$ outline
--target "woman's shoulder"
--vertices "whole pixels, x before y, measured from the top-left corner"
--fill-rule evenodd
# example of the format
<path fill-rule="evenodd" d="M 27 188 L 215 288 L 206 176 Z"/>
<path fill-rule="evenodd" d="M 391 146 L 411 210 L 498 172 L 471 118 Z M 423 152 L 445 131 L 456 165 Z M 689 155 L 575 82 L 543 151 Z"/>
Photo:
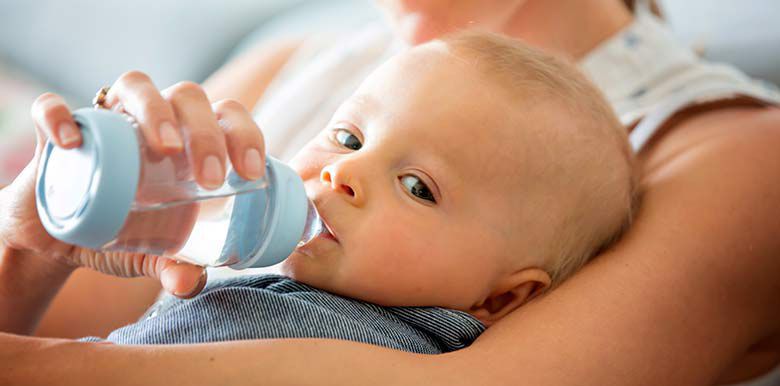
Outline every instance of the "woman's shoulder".
<path fill-rule="evenodd" d="M 780 261 L 777 257 L 780 247 L 777 237 L 780 232 L 780 178 L 780 113 L 780 108 L 749 105 L 733 105 L 728 107 L 712 106 L 699 106 L 683 112 L 668 122 L 664 131 L 639 154 L 641 169 L 641 185 L 645 216 L 639 216 L 637 226 L 649 226 L 642 239 L 648 242 L 659 242 L 651 235 L 675 233 L 674 240 L 667 245 L 671 252 L 679 245 L 693 247 L 699 253 L 686 256 L 695 260 L 708 275 L 698 277 L 701 288 L 729 290 L 728 299 L 712 297 L 710 305 L 724 307 L 720 318 L 751 320 L 763 326 L 759 328 L 771 335 L 780 334 L 780 282 Z"/>
<path fill-rule="evenodd" d="M 608 383 L 615 380 L 614 368 L 639 368 L 652 362 L 654 374 L 678 371 L 680 363 L 686 363 L 686 373 L 690 381 L 723 377 L 724 367 L 750 359 L 746 349 L 780 333 L 780 243 L 780 178 L 780 151 L 780 110 L 771 107 L 731 106 L 700 106 L 677 115 L 643 150 L 639 164 L 643 168 L 640 185 L 642 201 L 633 224 L 622 239 L 549 295 L 529 305 L 522 318 L 511 318 L 488 331 L 489 338 L 476 340 L 477 347 L 494 339 L 531 339 L 542 348 L 565 340 L 572 351 L 581 356 L 580 347 L 588 347 L 588 356 L 610 358 L 610 367 L 597 360 L 582 364 L 592 380 Z M 555 356 L 531 357 L 530 368 L 555 368 L 565 362 Z M 740 374 L 745 378 L 759 375 L 768 368 L 752 368 L 749 375 L 734 366 L 732 375 Z M 550 334 L 536 334 L 534 328 L 544 322 Z M 658 383 L 658 377 L 648 373 L 646 380 Z M 514 355 L 508 348 L 504 355 Z"/>
<path fill-rule="evenodd" d="M 702 163 L 712 166 L 723 164 L 735 166 L 741 165 L 747 169 L 743 172 L 767 173 L 774 164 L 780 165 L 780 152 L 776 151 L 780 145 L 780 108 L 773 106 L 759 106 L 751 101 L 746 100 L 742 103 L 733 100 L 716 102 L 691 107 L 677 114 L 658 129 L 655 137 L 638 155 L 644 179 L 652 180 L 666 174 L 675 169 L 682 169 Z"/>

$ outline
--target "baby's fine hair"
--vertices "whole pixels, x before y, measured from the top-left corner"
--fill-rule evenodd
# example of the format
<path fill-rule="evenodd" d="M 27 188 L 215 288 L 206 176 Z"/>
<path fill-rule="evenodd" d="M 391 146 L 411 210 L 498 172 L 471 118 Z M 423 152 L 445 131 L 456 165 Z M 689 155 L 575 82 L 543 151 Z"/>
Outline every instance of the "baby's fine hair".
<path fill-rule="evenodd" d="M 527 99 L 550 101 L 574 118 L 575 128 L 560 128 L 563 139 L 572 151 L 556 158 L 555 174 L 558 181 L 557 189 L 570 191 L 573 204 L 566 207 L 563 214 L 552 215 L 554 230 L 551 240 L 542 240 L 546 245 L 546 269 L 551 278 L 551 290 L 576 272 L 590 259 L 613 244 L 626 230 L 632 222 L 638 204 L 637 185 L 633 153 L 628 142 L 626 131 L 600 91 L 572 64 L 528 46 L 515 39 L 487 32 L 473 31 L 462 31 L 441 39 L 450 53 L 468 61 L 512 95 Z M 604 172 L 589 177 L 587 166 Z"/>

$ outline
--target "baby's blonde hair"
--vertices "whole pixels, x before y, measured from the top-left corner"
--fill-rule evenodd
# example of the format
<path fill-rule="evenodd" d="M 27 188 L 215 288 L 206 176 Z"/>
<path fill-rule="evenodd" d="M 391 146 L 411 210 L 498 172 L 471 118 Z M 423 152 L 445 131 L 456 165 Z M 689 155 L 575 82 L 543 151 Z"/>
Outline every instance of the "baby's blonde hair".
<path fill-rule="evenodd" d="M 631 224 L 638 201 L 633 153 L 628 143 L 626 131 L 601 93 L 572 64 L 522 44 L 517 40 L 491 33 L 475 31 L 462 31 L 441 39 L 450 53 L 469 62 L 512 95 L 527 99 L 548 101 L 570 115 L 575 124 L 572 129 L 560 128 L 561 136 L 571 150 L 565 154 L 557 154 L 555 159 L 557 180 L 551 186 L 572 191 L 575 196 L 573 201 L 562 214 L 552 215 L 554 229 L 553 240 L 539 240 L 545 245 L 545 267 L 552 280 L 550 288 L 554 288 L 577 271 L 590 259 L 616 241 Z M 609 170 L 611 173 L 588 176 L 589 166 L 595 170 Z"/>

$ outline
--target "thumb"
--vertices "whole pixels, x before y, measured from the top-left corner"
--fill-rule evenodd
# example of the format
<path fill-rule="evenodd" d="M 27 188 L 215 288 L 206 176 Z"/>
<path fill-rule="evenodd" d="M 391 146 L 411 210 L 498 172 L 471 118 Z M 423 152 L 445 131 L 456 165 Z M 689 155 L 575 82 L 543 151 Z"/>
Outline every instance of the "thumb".
<path fill-rule="evenodd" d="M 158 277 L 164 289 L 168 292 L 180 298 L 190 298 L 200 293 L 205 286 L 207 281 L 207 276 L 206 269 L 203 267 L 163 257 L 157 260 L 155 267 L 156 275 L 151 275 Z"/>

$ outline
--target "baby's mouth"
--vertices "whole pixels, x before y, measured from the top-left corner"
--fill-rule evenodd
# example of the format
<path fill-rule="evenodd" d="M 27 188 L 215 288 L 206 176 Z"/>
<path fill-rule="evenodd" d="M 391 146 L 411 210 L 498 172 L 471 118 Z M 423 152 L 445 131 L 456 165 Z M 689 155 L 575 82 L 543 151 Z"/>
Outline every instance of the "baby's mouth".
<path fill-rule="evenodd" d="M 335 234 L 329 224 L 321 217 L 322 222 L 323 226 L 321 231 L 319 235 L 320 237 L 331 239 L 337 242 L 338 242 L 338 238 L 335 235 Z"/>
<path fill-rule="evenodd" d="M 306 223 L 304 227 L 305 231 L 301 239 L 298 243 L 297 248 L 304 247 L 318 239 L 329 239 L 337 243 L 339 243 L 338 237 L 324 216 L 322 210 L 321 201 L 319 202 L 315 199 L 311 199 L 308 209 Z"/>
<path fill-rule="evenodd" d="M 316 216 L 312 219 L 315 219 L 308 233 L 309 236 L 304 238 L 305 239 L 297 244 L 296 251 L 311 258 L 315 258 L 322 250 L 325 245 L 318 243 L 317 240 L 323 242 L 326 240 L 331 240 L 339 245 L 341 244 L 337 235 L 319 210 L 315 203 Z"/>

